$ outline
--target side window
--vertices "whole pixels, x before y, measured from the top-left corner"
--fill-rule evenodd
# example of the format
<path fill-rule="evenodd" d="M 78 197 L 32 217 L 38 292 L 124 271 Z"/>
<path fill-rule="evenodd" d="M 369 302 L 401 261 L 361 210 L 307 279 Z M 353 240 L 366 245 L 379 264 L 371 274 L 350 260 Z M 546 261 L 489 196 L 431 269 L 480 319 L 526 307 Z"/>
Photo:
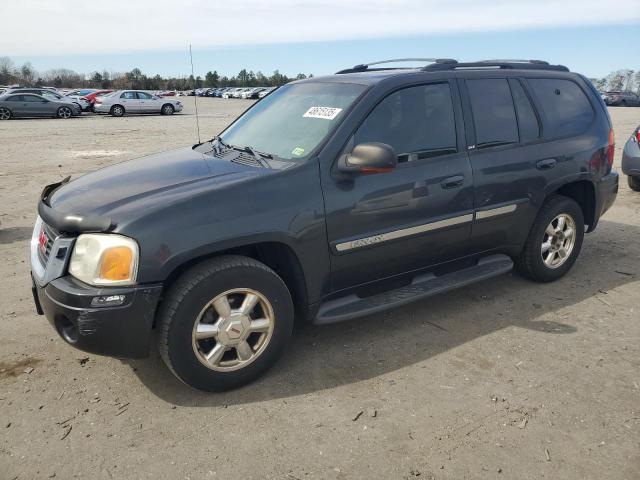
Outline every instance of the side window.
<path fill-rule="evenodd" d="M 7 98 L 7 101 L 18 102 L 22 101 L 22 96 L 18 95 L 14 95 Z"/>
<path fill-rule="evenodd" d="M 516 115 L 509 85 L 506 79 L 478 79 L 465 81 L 469 93 L 473 118 L 476 132 L 476 148 L 483 148 L 504 144 L 515 143 L 519 142 L 518 130 L 516 120 Z"/>
<path fill-rule="evenodd" d="M 41 98 L 37 96 L 33 95 L 24 95 L 23 94 L 22 99 L 24 102 L 33 102 L 31 103 L 40 102 L 41 100 Z"/>
<path fill-rule="evenodd" d="M 120 98 L 129 99 L 137 99 L 136 92 L 124 92 L 120 97 Z"/>
<path fill-rule="evenodd" d="M 521 142 L 525 143 L 538 139 L 540 135 L 540 129 L 536 115 L 530 101 L 523 88 L 519 80 L 514 80 L 509 82 L 512 89 L 513 99 L 515 103 Z"/>
<path fill-rule="evenodd" d="M 361 125 L 355 135 L 355 143 L 376 142 L 386 143 L 394 148 L 399 157 L 399 161 L 407 161 L 410 154 L 416 153 L 415 158 L 419 159 L 456 152 L 456 140 L 455 119 L 450 88 L 448 83 L 442 83 L 406 88 L 391 94 L 378 104 Z"/>
<path fill-rule="evenodd" d="M 145 100 L 152 99 L 152 96 L 144 92 L 137 92 L 137 95 L 139 99 Z"/>
<path fill-rule="evenodd" d="M 589 126 L 593 119 L 594 113 L 590 103 L 582 89 L 573 81 L 561 79 L 528 78 L 527 80 L 541 108 L 545 130 L 551 137 L 562 137 L 581 133 Z"/>

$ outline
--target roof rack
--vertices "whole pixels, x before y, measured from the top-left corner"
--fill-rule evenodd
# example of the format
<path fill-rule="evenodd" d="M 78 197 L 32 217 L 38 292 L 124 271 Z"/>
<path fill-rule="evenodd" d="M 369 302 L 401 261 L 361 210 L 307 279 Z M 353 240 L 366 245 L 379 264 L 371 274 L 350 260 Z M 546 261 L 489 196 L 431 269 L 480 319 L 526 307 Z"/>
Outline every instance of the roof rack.
<path fill-rule="evenodd" d="M 369 71 L 391 70 L 400 68 L 380 68 L 370 69 L 371 66 L 391 63 L 395 63 L 411 61 L 428 62 L 434 64 L 455 64 L 458 62 L 454 59 L 430 58 L 401 58 L 399 59 L 392 59 L 373 62 L 366 64 L 360 64 L 353 67 L 336 72 L 336 74 L 341 74 L 362 72 Z"/>
<path fill-rule="evenodd" d="M 434 71 L 460 69 L 478 69 L 487 68 L 510 69 L 543 70 L 569 71 L 568 67 L 561 65 L 552 65 L 545 61 L 539 60 L 505 59 L 495 59 L 493 60 L 484 60 L 473 62 L 433 63 L 422 68 L 423 71 Z"/>

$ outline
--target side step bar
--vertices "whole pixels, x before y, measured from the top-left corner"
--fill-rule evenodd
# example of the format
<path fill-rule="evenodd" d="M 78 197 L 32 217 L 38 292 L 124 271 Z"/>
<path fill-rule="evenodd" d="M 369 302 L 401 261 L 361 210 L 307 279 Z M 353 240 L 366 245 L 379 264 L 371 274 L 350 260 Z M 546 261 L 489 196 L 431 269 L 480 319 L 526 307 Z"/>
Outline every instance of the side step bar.
<path fill-rule="evenodd" d="M 360 297 L 354 294 L 325 302 L 320 307 L 317 315 L 313 322 L 315 325 L 329 324 L 371 314 L 406 304 L 411 302 L 499 275 L 510 271 L 513 267 L 513 262 L 507 255 L 497 254 L 481 258 L 476 265 L 443 275 L 437 276 L 431 273 L 416 276 L 410 285 L 367 297 Z"/>

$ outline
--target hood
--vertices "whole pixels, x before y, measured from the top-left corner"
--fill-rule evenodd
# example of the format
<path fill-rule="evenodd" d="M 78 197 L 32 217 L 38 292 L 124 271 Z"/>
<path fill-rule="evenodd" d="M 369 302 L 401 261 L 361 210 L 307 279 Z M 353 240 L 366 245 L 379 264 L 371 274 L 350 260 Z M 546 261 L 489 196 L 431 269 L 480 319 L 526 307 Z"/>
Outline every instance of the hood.
<path fill-rule="evenodd" d="M 252 167 L 231 162 L 200 153 L 190 148 L 174 150 L 127 161 L 86 174 L 59 187 L 47 199 L 51 208 L 59 213 L 83 216 L 111 216 L 116 224 L 125 211 L 131 214 L 133 210 L 142 211 L 159 208 L 167 202 L 176 201 L 181 196 L 193 195 L 203 190 L 208 190 L 269 173 L 270 169 Z"/>

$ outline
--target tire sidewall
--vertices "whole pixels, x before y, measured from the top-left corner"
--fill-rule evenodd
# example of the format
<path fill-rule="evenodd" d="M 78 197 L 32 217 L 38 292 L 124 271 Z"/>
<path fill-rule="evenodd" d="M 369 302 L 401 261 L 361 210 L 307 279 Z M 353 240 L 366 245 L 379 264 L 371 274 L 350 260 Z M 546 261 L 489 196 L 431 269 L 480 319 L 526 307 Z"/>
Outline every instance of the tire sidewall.
<path fill-rule="evenodd" d="M 110 112 L 112 116 L 120 117 L 124 115 L 124 107 L 123 107 L 119 105 L 114 105 L 116 106 L 111 107 Z M 121 113 L 116 113 L 118 110 L 119 108 Z"/>
<path fill-rule="evenodd" d="M 168 360 L 173 371 L 183 382 L 195 388 L 208 391 L 223 391 L 243 385 L 262 375 L 268 368 L 272 366 L 283 351 L 291 335 L 293 324 L 293 308 L 290 294 L 284 282 L 274 273 L 258 268 L 241 266 L 228 269 L 208 276 L 195 285 L 182 299 L 173 313 L 168 328 L 166 340 Z M 204 305 L 221 293 L 234 288 L 250 288 L 263 294 L 272 305 L 275 321 L 273 333 L 269 343 L 261 355 L 245 367 L 234 371 L 222 372 L 209 369 L 198 360 L 192 346 L 192 333 L 196 320 Z"/>
<path fill-rule="evenodd" d="M 175 111 L 173 106 L 170 104 L 164 104 L 161 109 L 161 114 L 164 115 L 172 115 L 174 112 Z"/>
<path fill-rule="evenodd" d="M 633 191 L 640 192 L 640 177 L 636 176 L 628 176 L 628 184 L 629 186 Z"/>
<path fill-rule="evenodd" d="M 531 232 L 532 237 L 531 248 L 534 250 L 530 253 L 532 261 L 531 265 L 533 273 L 537 279 L 546 282 L 557 280 L 566 274 L 572 267 L 580 253 L 584 237 L 584 218 L 582 210 L 578 204 L 572 199 L 564 197 L 557 197 L 559 200 L 543 212 L 543 215 L 535 225 Z M 543 241 L 545 231 L 550 222 L 557 216 L 564 213 L 571 216 L 575 223 L 576 237 L 572 252 L 567 260 L 560 266 L 556 268 L 550 268 L 545 265 L 541 255 L 540 249 Z"/>

